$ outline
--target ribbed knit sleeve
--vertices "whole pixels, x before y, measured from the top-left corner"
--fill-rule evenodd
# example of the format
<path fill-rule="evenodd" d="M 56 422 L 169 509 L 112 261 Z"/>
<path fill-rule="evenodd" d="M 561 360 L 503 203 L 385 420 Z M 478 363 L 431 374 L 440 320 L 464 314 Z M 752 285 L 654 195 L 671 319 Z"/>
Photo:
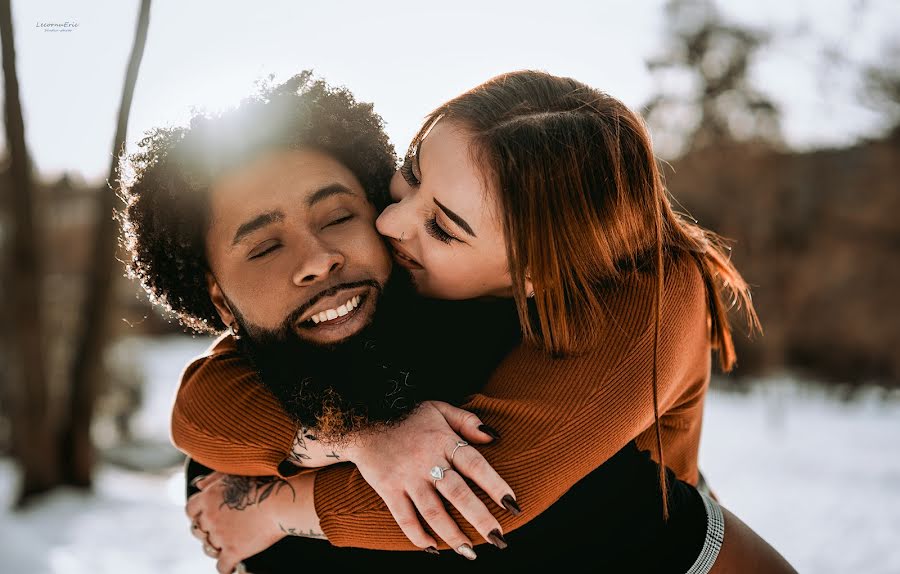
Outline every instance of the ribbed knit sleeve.
<path fill-rule="evenodd" d="M 236 350 L 232 339 L 226 336 L 220 339 L 207 354 L 195 360 L 185 369 L 172 412 L 171 429 L 173 445 L 202 464 L 224 473 L 251 476 L 277 475 L 279 465 L 290 453 L 297 430 L 296 426 L 277 401 L 258 381 L 258 376 Z"/>
<path fill-rule="evenodd" d="M 517 518 L 506 512 L 495 512 L 506 533 L 518 528 L 541 513 L 579 481 L 635 438 L 655 446 L 652 392 L 654 278 L 637 274 L 624 285 L 607 293 L 608 323 L 598 327 L 596 342 L 588 352 L 564 359 L 553 359 L 537 348 L 521 345 L 502 362 L 483 391 L 463 405 L 500 432 L 503 438 L 478 449 L 512 488 L 523 511 Z M 666 462 L 682 480 L 696 483 L 696 456 L 702 412 L 702 399 L 709 381 L 710 355 L 705 287 L 694 262 L 685 260 L 667 266 L 659 347 L 659 398 Z M 333 545 L 390 550 L 415 550 L 394 521 L 383 502 L 354 467 L 342 466 L 320 470 L 315 482 L 315 504 L 322 528 Z M 449 512 L 474 543 L 483 542 L 479 534 L 453 509 Z M 483 492 L 475 488 L 490 509 L 497 507 Z"/>

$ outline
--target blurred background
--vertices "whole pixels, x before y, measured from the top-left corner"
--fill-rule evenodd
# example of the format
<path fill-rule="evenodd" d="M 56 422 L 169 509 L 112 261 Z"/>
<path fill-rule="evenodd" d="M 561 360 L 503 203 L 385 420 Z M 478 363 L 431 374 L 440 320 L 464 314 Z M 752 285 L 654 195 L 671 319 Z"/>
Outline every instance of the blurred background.
<path fill-rule="evenodd" d="M 150 307 L 144 294 L 125 277 L 111 211 L 118 206 L 112 160 L 120 148 L 131 149 L 150 127 L 185 123 L 194 109 L 213 111 L 233 106 L 262 79 L 283 80 L 305 68 L 375 104 L 396 147 L 403 152 L 425 114 L 438 104 L 498 73 L 529 67 L 578 78 L 625 101 L 646 116 L 671 190 L 684 212 L 733 241 L 733 258 L 751 284 L 765 335 L 739 341 L 739 368 L 729 377 L 716 376 L 707 404 L 700 465 L 721 500 L 774 545 L 802 572 L 900 572 L 900 178 L 900 4 L 895 0 L 717 1 L 709 0 L 456 2 L 449 4 L 404 1 L 315 3 L 134 0 L 0 1 L 5 115 L 0 183 L 0 549 L 4 573 L 214 572 L 183 517 L 181 457 L 168 440 L 169 411 L 182 367 L 209 344 Z"/>

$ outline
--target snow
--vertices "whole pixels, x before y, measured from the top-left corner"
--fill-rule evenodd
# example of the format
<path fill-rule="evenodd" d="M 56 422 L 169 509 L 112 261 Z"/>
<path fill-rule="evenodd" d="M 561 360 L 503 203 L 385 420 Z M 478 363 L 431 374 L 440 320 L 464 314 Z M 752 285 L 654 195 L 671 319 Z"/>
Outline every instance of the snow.
<path fill-rule="evenodd" d="M 842 401 L 820 389 L 788 380 L 775 380 L 755 387 L 749 395 L 710 392 L 706 407 L 700 458 L 700 467 L 723 504 L 763 536 L 802 572 L 833 572 L 900 573 L 900 400 L 882 397 L 879 391 L 871 388 L 851 402 Z"/>
<path fill-rule="evenodd" d="M 862 572 L 873 574 L 900 572 L 900 399 L 871 388 L 846 402 L 832 392 L 783 377 L 753 385 L 748 393 L 725 392 L 719 385 L 708 394 L 700 458 L 701 468 L 722 502 L 777 548 L 801 572 L 831 573 Z M 16 514 L 9 509 L 17 489 L 18 473 L 10 460 L 0 459 L 0 571 L 18 574 L 214 573 L 214 562 L 202 554 L 183 512 L 183 475 L 177 467 L 153 473 L 129 471 L 107 464 L 99 467 L 94 494 L 58 490 L 27 511 Z M 209 340 L 177 337 L 143 342 L 131 347 L 141 358 L 147 396 L 136 426 L 139 439 L 168 439 L 168 413 L 180 373 L 186 362 L 209 346 Z"/>

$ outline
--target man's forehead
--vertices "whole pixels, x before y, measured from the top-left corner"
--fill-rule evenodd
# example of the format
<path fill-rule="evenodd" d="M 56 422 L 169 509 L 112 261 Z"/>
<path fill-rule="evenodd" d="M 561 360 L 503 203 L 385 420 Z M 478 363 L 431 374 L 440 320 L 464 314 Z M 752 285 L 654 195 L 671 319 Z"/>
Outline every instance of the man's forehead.
<path fill-rule="evenodd" d="M 312 195 L 325 186 L 333 184 L 342 185 L 360 196 L 365 197 L 364 190 L 351 170 L 331 155 L 314 149 L 285 149 L 266 152 L 224 175 L 213 185 L 214 194 L 221 196 L 253 197 L 261 199 L 267 196 L 288 193 L 294 196 Z"/>

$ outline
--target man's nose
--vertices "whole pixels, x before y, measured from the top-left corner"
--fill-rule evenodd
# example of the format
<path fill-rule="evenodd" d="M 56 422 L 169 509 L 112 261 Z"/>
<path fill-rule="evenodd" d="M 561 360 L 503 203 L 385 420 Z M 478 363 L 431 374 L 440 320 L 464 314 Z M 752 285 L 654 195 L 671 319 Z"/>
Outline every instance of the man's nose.
<path fill-rule="evenodd" d="M 319 243 L 304 251 L 301 255 L 293 273 L 292 280 L 296 286 L 305 287 L 326 279 L 332 274 L 342 269 L 345 263 L 345 256 L 339 251 Z"/>

